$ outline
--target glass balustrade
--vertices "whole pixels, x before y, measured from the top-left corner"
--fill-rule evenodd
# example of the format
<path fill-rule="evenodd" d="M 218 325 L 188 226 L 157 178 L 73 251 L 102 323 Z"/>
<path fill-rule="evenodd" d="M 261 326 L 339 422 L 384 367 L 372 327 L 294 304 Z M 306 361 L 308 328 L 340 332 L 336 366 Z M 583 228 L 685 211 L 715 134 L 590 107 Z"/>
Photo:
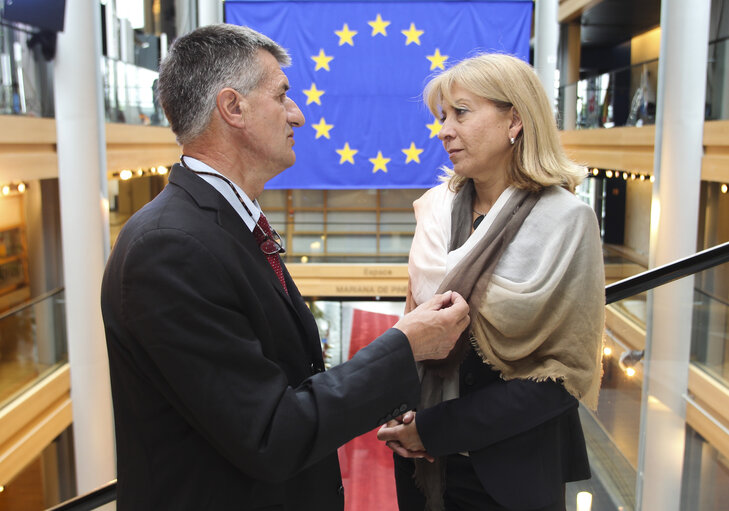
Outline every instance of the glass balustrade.
<path fill-rule="evenodd" d="M 108 122 L 113 122 L 142 125 L 167 126 L 167 121 L 156 97 L 156 91 L 158 72 L 142 67 L 117 60 L 102 57 L 101 65 L 103 81 L 105 115 Z"/>
<path fill-rule="evenodd" d="M 50 293 L 0 314 L 0 409 L 67 361 L 67 351 L 65 316 L 65 297 L 62 289 Z"/>
<path fill-rule="evenodd" d="M 617 126 L 639 126 L 655 124 L 658 67 L 659 61 L 655 59 L 585 78 L 577 82 L 559 87 L 557 100 L 559 127 L 565 130 L 603 128 L 609 128 Z M 706 87 L 706 101 L 705 120 L 729 119 L 729 38 L 708 43 Z"/>

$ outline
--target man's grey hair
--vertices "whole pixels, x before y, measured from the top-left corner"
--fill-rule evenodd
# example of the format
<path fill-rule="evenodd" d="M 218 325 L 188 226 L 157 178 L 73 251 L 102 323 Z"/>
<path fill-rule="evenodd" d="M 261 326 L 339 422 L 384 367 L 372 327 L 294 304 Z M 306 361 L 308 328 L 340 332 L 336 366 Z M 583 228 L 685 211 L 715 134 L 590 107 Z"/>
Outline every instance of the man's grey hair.
<path fill-rule="evenodd" d="M 225 24 L 218 24 L 201 27 L 177 39 L 171 47 L 167 56 L 161 63 L 158 84 L 158 98 L 179 144 L 185 144 L 197 138 L 207 127 L 216 104 L 217 93 L 228 86 L 245 95 L 255 89 L 264 76 L 257 55 L 259 49 L 269 51 L 283 67 L 290 65 L 290 58 L 286 50 L 266 36 L 247 27 Z"/>

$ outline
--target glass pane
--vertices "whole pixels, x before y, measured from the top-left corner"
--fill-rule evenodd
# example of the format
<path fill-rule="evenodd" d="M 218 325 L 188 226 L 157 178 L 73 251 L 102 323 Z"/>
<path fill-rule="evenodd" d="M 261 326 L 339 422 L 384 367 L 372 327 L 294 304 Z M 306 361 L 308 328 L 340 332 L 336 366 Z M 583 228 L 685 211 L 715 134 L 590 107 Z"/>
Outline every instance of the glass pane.
<path fill-rule="evenodd" d="M 331 253 L 350 254 L 375 254 L 377 251 L 377 241 L 375 235 L 329 235 L 327 238 L 327 251 Z"/>
<path fill-rule="evenodd" d="M 327 228 L 328 232 L 376 232 L 377 228 L 377 217 L 375 212 L 353 212 L 329 211 L 327 215 Z"/>
<path fill-rule="evenodd" d="M 328 208 L 377 208 L 377 190 L 332 190 L 328 192 L 327 203 Z"/>
<path fill-rule="evenodd" d="M 694 309 L 692 327 L 691 360 L 712 376 L 729 386 L 729 296 L 729 262 L 700 273 L 695 280 L 696 286 L 694 298 Z"/>
<path fill-rule="evenodd" d="M 19 395 L 45 375 L 67 359 L 67 350 L 65 320 L 65 306 L 64 293 L 60 291 L 46 298 L 8 314 L 0 319 L 0 408 Z"/>
<path fill-rule="evenodd" d="M 324 216 L 323 212 L 296 211 L 294 217 L 294 227 L 295 231 L 324 232 Z"/>
<path fill-rule="evenodd" d="M 412 236 L 406 235 L 381 235 L 380 240 L 380 252 L 386 254 L 401 254 L 408 255 L 412 241 Z"/>
<path fill-rule="evenodd" d="M 158 71 L 112 59 L 101 57 L 101 66 L 103 77 L 104 97 L 106 116 L 106 121 L 131 124 L 154 125 L 168 126 L 168 122 L 156 98 Z"/>
<path fill-rule="evenodd" d="M 579 129 L 606 128 L 617 126 L 641 126 L 655 123 L 658 59 L 635 64 L 629 68 L 587 77 L 575 83 L 563 85 L 559 88 L 557 101 L 559 112 L 559 127 L 566 130 Z"/>
<path fill-rule="evenodd" d="M 681 511 L 721 511 L 726 509 L 727 502 L 729 502 L 729 459 L 723 455 L 695 431 L 691 427 L 687 427 L 686 438 L 686 456 L 684 462 L 683 487 L 682 486 Z"/>
<path fill-rule="evenodd" d="M 426 191 L 422 189 L 384 189 L 380 191 L 380 205 L 384 208 L 412 208 L 412 203 L 421 196 Z"/>
<path fill-rule="evenodd" d="M 14 260 L 0 265 L 0 290 L 6 290 L 24 282 L 25 280 L 25 276 L 23 264 L 20 260 Z"/>
<path fill-rule="evenodd" d="M 712 120 L 725 119 L 729 118 L 729 95 L 726 94 L 729 87 L 729 40 L 726 39 L 709 44 L 708 51 L 709 58 L 707 63 L 706 100 L 707 105 L 706 110 L 706 120 Z"/>
<path fill-rule="evenodd" d="M 395 212 L 383 211 L 380 215 L 380 232 L 414 232 L 415 228 L 415 218 L 413 212 Z"/>
<path fill-rule="evenodd" d="M 9 230 L 7 230 L 0 232 L 0 258 L 15 256 L 23 253 L 24 251 L 21 238 L 21 233 L 20 228 Z"/>
<path fill-rule="evenodd" d="M 287 202 L 287 190 L 265 190 L 258 199 L 259 203 L 261 207 L 268 217 L 268 209 L 285 209 Z"/>
<path fill-rule="evenodd" d="M 323 208 L 324 204 L 324 191 L 320 190 L 291 190 L 292 198 L 292 203 L 294 208 Z"/>
<path fill-rule="evenodd" d="M 323 253 L 325 244 L 324 241 L 324 236 L 306 235 L 294 235 L 292 243 L 291 252 L 299 254 L 312 254 Z"/>

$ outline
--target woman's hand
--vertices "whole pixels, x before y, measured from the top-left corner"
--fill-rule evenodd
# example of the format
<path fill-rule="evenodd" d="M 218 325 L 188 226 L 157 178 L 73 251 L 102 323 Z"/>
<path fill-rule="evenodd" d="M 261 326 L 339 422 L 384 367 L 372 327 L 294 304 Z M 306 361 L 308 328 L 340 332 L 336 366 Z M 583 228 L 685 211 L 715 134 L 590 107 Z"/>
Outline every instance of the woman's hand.
<path fill-rule="evenodd" d="M 427 453 L 417 431 L 415 420 L 415 411 L 409 411 L 385 424 L 380 428 L 377 434 L 378 439 L 385 442 L 387 446 L 400 456 L 407 458 L 423 458 L 432 463 L 435 459 Z"/>

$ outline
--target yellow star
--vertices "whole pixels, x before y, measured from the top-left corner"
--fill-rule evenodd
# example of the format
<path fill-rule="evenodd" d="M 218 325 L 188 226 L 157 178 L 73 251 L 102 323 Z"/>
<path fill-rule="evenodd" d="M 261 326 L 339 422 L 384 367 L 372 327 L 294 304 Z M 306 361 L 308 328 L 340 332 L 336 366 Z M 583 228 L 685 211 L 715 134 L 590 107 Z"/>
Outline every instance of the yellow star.
<path fill-rule="evenodd" d="M 378 33 L 383 35 L 387 37 L 386 28 L 392 22 L 388 21 L 383 21 L 381 16 L 378 12 L 376 19 L 373 21 L 368 21 L 368 24 L 372 27 L 372 31 L 371 36 L 377 35 Z"/>
<path fill-rule="evenodd" d="M 335 125 L 327 124 L 323 116 L 318 123 L 311 126 L 316 130 L 316 134 L 315 138 L 317 139 L 323 136 L 328 139 L 330 139 L 329 132 Z"/>
<path fill-rule="evenodd" d="M 387 173 L 387 169 L 386 165 L 392 160 L 389 158 L 384 158 L 381 151 L 378 151 L 377 158 L 369 158 L 369 161 L 373 164 L 373 168 L 372 172 L 375 173 L 379 170 L 381 170 Z"/>
<path fill-rule="evenodd" d="M 429 138 L 433 138 L 433 137 L 437 136 L 442 127 L 442 125 L 439 121 L 438 119 L 434 119 L 434 122 L 430 124 L 426 124 L 426 125 L 430 130 L 430 134 Z"/>
<path fill-rule="evenodd" d="M 315 70 L 316 71 L 322 68 L 330 72 L 329 63 L 334 57 L 325 55 L 323 48 L 322 50 L 321 48 L 319 54 L 316 56 L 312 56 L 311 59 L 315 61 L 316 65 Z"/>
<path fill-rule="evenodd" d="M 353 36 L 357 34 L 358 32 L 349 29 L 348 24 L 345 23 L 342 29 L 343 30 L 335 31 L 335 35 L 339 36 L 339 47 L 346 43 L 353 47 Z"/>
<path fill-rule="evenodd" d="M 358 150 L 350 148 L 350 147 L 347 141 L 342 149 L 336 149 L 336 152 L 340 155 L 340 159 L 339 163 L 342 164 L 345 162 L 350 162 L 348 163 L 354 164 L 353 156 L 358 153 Z"/>
<path fill-rule="evenodd" d="M 440 51 L 437 47 L 433 55 L 427 55 L 426 57 L 431 63 L 430 70 L 435 70 L 433 69 L 439 68 L 445 71 L 444 63 L 449 57 L 446 55 L 440 55 Z"/>
<path fill-rule="evenodd" d="M 410 147 L 402 150 L 402 151 L 406 156 L 406 164 L 413 161 L 420 163 L 419 155 L 424 151 L 424 149 L 420 149 L 415 146 L 414 142 L 411 142 Z"/>
<path fill-rule="evenodd" d="M 307 90 L 306 88 L 303 92 L 307 97 L 306 105 L 314 103 L 321 105 L 320 97 L 325 93 L 325 91 L 317 89 L 315 83 L 311 83 L 311 88 Z"/>
<path fill-rule="evenodd" d="M 422 30 L 417 30 L 414 24 L 415 23 L 411 23 L 409 30 L 402 30 L 401 32 L 406 36 L 406 40 L 405 44 L 408 45 L 413 42 L 420 46 L 420 36 L 425 32 Z"/>

